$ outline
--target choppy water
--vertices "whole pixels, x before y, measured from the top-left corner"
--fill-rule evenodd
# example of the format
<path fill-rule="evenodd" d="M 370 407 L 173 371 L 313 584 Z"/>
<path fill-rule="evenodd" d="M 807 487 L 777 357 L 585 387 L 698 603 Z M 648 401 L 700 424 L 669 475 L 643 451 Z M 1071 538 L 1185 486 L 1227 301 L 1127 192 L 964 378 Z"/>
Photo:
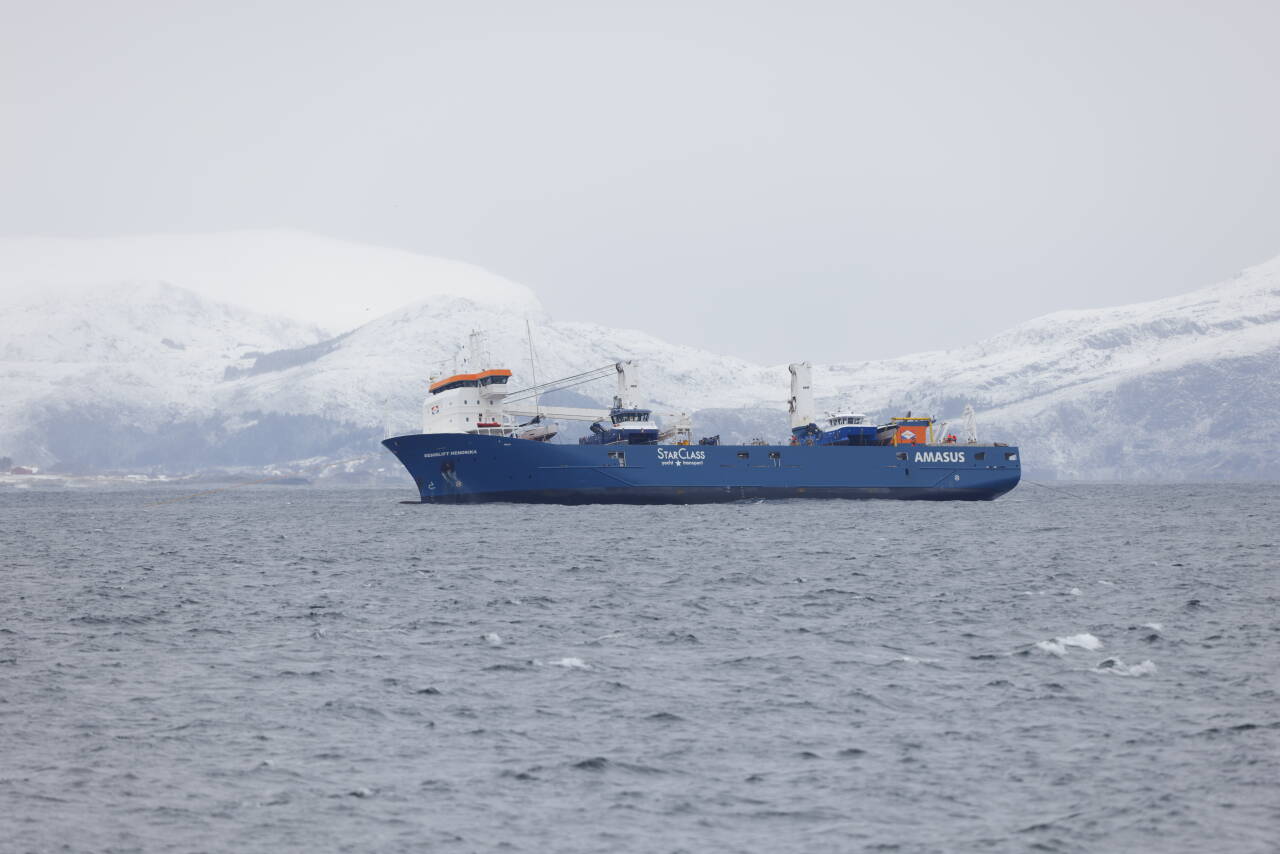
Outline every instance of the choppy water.
<path fill-rule="evenodd" d="M 150 507 L 182 490 L 0 492 L 0 849 L 7 851 L 379 850 L 486 851 L 1273 851 L 1280 836 L 1280 500 L 1274 487 L 1072 487 L 1051 491 L 1026 484 L 997 503 L 773 502 L 688 508 L 428 507 L 398 504 L 410 492 L 253 486 Z"/>

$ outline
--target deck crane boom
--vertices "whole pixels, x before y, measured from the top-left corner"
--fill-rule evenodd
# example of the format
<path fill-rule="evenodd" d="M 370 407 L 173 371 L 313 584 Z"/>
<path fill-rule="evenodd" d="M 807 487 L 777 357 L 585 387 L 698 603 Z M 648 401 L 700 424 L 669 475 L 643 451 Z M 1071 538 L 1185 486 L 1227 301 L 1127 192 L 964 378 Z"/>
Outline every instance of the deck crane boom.
<path fill-rule="evenodd" d="M 552 392 L 567 389 L 612 376 L 617 378 L 618 386 L 614 401 L 615 405 L 635 405 L 637 393 L 635 374 L 636 363 L 632 359 L 620 361 L 568 377 L 525 388 L 511 393 L 503 400 L 505 412 L 516 417 L 538 417 L 553 420 L 594 421 L 609 419 L 610 409 L 550 406 L 538 402 L 539 397 Z M 663 416 L 687 419 L 687 413 L 667 412 L 655 412 Z"/>

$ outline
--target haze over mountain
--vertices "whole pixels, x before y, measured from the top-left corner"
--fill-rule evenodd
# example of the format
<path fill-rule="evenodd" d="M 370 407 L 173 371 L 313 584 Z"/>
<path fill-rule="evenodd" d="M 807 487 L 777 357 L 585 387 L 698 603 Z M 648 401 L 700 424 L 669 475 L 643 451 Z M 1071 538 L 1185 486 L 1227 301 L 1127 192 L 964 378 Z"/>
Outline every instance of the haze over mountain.
<path fill-rule="evenodd" d="M 0 298 L 19 298 L 30 291 L 119 282 L 164 281 L 179 285 L 207 298 L 238 304 L 256 311 L 281 315 L 319 326 L 336 335 L 418 299 L 462 293 L 477 303 L 540 309 L 538 298 L 527 288 L 474 265 L 286 229 L 262 231 L 243 230 L 208 234 L 160 234 L 105 238 L 0 237 Z"/>
<path fill-rule="evenodd" d="M 282 466 L 315 473 L 339 459 L 345 469 L 397 469 L 376 441 L 388 433 L 416 432 L 428 377 L 468 365 L 465 341 L 473 328 L 487 331 L 492 363 L 513 369 L 513 388 L 533 381 L 526 328 L 532 329 L 538 381 L 567 376 L 623 358 L 638 359 L 643 387 L 657 410 L 693 413 L 696 434 L 721 433 L 726 440 L 785 437 L 786 365 L 763 366 L 609 325 L 557 322 L 546 314 L 533 291 L 474 267 L 291 232 L 85 241 L 0 239 L 0 292 L 8 295 L 0 323 L 0 456 L 66 472 L 110 470 L 185 472 L 211 468 Z M 1183 480 L 1280 478 L 1273 427 L 1280 415 L 1280 258 L 1188 295 L 1134 305 L 1047 315 L 966 347 L 888 360 L 815 366 L 815 388 L 821 408 L 858 410 L 880 418 L 910 410 L 955 422 L 967 402 L 978 410 L 982 438 L 1021 444 L 1028 477 Z M 355 306 L 365 292 L 384 300 L 408 293 L 418 298 L 346 331 L 255 313 L 208 297 L 269 289 L 277 279 L 314 283 L 318 307 L 336 293 Z M 605 382 L 572 391 L 604 403 L 613 389 Z M 303 317 L 325 319 L 319 308 Z"/>

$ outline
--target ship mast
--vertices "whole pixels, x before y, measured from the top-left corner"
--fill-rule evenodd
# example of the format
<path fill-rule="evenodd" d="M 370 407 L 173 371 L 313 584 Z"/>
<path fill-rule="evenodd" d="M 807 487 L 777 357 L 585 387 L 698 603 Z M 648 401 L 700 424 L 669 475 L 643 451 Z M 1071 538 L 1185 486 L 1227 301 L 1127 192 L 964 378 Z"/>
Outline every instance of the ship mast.
<path fill-rule="evenodd" d="M 531 325 L 528 317 L 526 315 L 526 328 L 529 351 L 531 383 L 532 387 L 538 387 L 538 382 L 536 372 L 536 361 L 534 347 L 532 339 Z M 535 420 L 541 421 L 540 394 L 535 397 L 534 403 L 535 407 Z"/>

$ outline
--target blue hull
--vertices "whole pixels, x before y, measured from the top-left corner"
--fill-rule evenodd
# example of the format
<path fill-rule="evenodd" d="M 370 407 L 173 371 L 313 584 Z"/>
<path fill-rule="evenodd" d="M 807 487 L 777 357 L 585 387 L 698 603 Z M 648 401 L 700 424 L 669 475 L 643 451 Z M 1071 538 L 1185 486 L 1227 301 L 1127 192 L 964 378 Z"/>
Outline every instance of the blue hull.
<path fill-rule="evenodd" d="M 761 498 L 876 498 L 942 500 L 991 500 L 1014 488 L 1021 477 L 1016 446 L 778 446 L 564 445 L 509 438 L 463 434 L 418 434 L 389 438 L 382 442 L 412 474 L 424 503 L 512 502 L 578 504 L 592 503 L 679 504 L 719 502 Z"/>

